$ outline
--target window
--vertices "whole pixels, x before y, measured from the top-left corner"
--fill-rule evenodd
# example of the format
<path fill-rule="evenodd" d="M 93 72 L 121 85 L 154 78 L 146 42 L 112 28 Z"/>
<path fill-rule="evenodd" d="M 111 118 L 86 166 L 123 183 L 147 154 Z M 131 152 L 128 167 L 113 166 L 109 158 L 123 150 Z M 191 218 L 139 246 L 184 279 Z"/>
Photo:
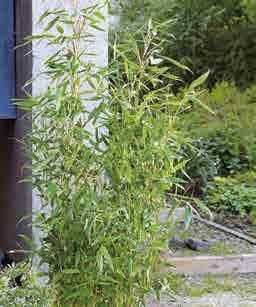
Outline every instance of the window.
<path fill-rule="evenodd" d="M 0 0 L 0 119 L 12 119 L 16 117 L 16 109 L 13 103 L 12 99 L 15 95 L 15 86 L 14 63 L 14 4 L 13 6 L 14 1 L 6 0 Z"/>

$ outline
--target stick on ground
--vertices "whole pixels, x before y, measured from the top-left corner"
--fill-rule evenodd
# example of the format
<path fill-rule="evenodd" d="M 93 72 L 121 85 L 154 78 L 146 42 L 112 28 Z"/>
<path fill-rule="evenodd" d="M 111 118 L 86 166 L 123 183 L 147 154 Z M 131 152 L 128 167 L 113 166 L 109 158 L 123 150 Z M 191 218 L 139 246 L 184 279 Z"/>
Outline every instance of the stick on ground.
<path fill-rule="evenodd" d="M 217 229 L 225 232 L 235 236 L 252 244 L 256 245 L 256 238 L 254 238 L 245 234 L 234 230 L 216 223 L 211 221 L 206 220 L 198 216 L 197 216 L 192 217 L 198 220 L 198 221 L 207 225 L 211 227 L 213 227 Z"/>

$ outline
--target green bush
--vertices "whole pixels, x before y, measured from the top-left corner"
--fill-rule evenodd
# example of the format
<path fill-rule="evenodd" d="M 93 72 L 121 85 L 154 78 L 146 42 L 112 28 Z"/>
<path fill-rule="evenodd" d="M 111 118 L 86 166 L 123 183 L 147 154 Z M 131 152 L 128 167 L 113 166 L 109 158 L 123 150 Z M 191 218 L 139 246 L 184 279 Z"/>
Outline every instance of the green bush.
<path fill-rule="evenodd" d="M 34 270 L 31 264 L 21 263 L 20 264 L 11 266 L 4 269 L 0 271 L 0 306 L 7 307 L 7 306 L 22 307 L 49 307 L 53 306 L 53 301 L 54 293 L 53 289 L 46 287 L 42 287 L 39 281 L 39 276 Z"/>
<path fill-rule="evenodd" d="M 252 222 L 256 223 L 256 174 L 255 172 L 245 173 L 245 174 L 232 177 L 215 177 L 213 181 L 208 183 L 205 189 L 205 195 L 204 200 L 206 205 L 215 212 L 219 213 L 238 214 L 241 218 L 250 217 Z M 248 177 L 251 179 L 248 181 Z"/>
<path fill-rule="evenodd" d="M 218 174 L 220 162 L 218 155 L 217 155 L 210 150 L 210 147 L 213 145 L 210 140 L 200 138 L 195 140 L 191 140 L 189 145 L 183 146 L 183 150 L 182 152 L 187 162 L 181 176 L 186 183 L 185 186 L 185 194 L 190 195 L 194 197 L 201 197 L 203 193 L 203 188 L 207 183 L 211 179 Z M 179 192 L 183 193 L 182 191 Z"/>
<path fill-rule="evenodd" d="M 215 83 L 223 80 L 234 81 L 240 87 L 244 88 L 251 84 L 255 83 L 256 79 L 255 75 L 256 65 L 254 58 L 256 51 L 256 23 L 254 19 L 250 17 L 253 11 L 252 6 L 255 6 L 254 1 L 232 0 L 222 0 L 218 1 L 206 0 L 175 0 L 171 1 L 161 0 L 162 1 L 148 0 L 144 1 L 144 5 L 138 0 L 122 2 L 123 3 L 121 15 L 121 29 L 123 36 L 127 32 L 130 24 L 138 26 L 143 24 L 144 20 L 150 17 L 160 22 L 170 20 L 170 22 L 166 23 L 165 30 L 158 34 L 166 40 L 163 49 L 164 55 L 177 59 L 192 69 L 196 76 L 202 74 L 205 70 L 209 69 L 213 72 L 208 80 L 208 85 L 211 89 Z M 182 79 L 189 83 L 194 76 L 187 72 L 182 75 Z M 174 40 L 171 34 L 175 36 Z"/>
<path fill-rule="evenodd" d="M 191 105 L 191 110 L 184 115 L 179 123 L 182 131 L 187 131 L 187 136 L 195 140 L 201 139 L 201 143 L 199 148 L 199 152 L 204 152 L 214 161 L 219 161 L 217 166 L 218 170 L 218 175 L 223 176 L 254 168 L 256 161 L 256 130 L 255 87 L 252 87 L 247 90 L 242 92 L 232 84 L 225 82 L 216 85 L 214 89 L 210 92 L 206 91 L 202 94 L 201 99 L 210 109 L 214 111 L 214 114 L 204 110 L 196 105 Z M 205 154 L 200 157 L 192 157 L 189 163 L 191 170 L 188 174 L 193 177 L 193 174 L 200 173 L 199 161 Z M 211 173 L 209 171 L 209 178 Z"/>
<path fill-rule="evenodd" d="M 202 0 L 197 1 L 191 0 L 179 0 L 168 3 L 168 18 L 165 13 L 165 18 L 174 20 L 166 28 L 167 36 L 170 32 L 175 36 L 174 40 L 169 38 L 165 46 L 164 51 L 166 55 L 175 57 L 185 64 L 189 66 L 197 76 L 207 69 L 211 70 L 211 74 L 208 80 L 208 86 L 211 87 L 217 82 L 223 80 L 233 80 L 240 86 L 245 86 L 254 82 L 255 77 L 253 72 L 255 68 L 255 62 L 253 59 L 253 49 L 255 49 L 255 40 L 254 38 L 256 30 L 255 25 L 248 22 L 239 0 L 227 0 L 215 2 Z M 189 83 L 193 76 L 187 73 L 181 78 Z"/>
<path fill-rule="evenodd" d="M 256 2 L 253 0 L 242 0 L 242 3 L 247 14 L 251 21 L 255 22 L 256 20 Z"/>
<path fill-rule="evenodd" d="M 134 35 L 140 39 L 134 39 L 132 34 L 128 41 L 113 46 L 113 64 L 106 69 L 99 68 L 94 62 L 94 56 L 83 47 L 85 43 L 91 44 L 95 29 L 100 30 L 99 25 L 103 17 L 98 5 L 94 5 L 71 13 L 64 10 L 46 11 L 41 18 L 47 29 L 52 28 L 54 35 L 49 35 L 47 30 L 40 35 L 32 36 L 31 40 L 56 46 L 57 51 L 44 61 L 44 75 L 50 81 L 47 90 L 39 95 L 19 103 L 24 109 L 31 109 L 35 119 L 29 140 L 33 145 L 32 159 L 33 163 L 33 182 L 42 204 L 42 209 L 36 219 L 36 225 L 44 235 L 41 239 L 42 245 L 39 254 L 43 262 L 48 263 L 49 286 L 56 289 L 56 304 L 62 306 L 108 306 L 119 307 L 144 306 L 146 295 L 155 294 L 159 297 L 160 290 L 170 291 L 170 286 L 159 270 L 164 264 L 161 257 L 161 251 L 166 249 L 166 242 L 170 229 L 169 223 L 160 223 L 159 218 L 161 210 L 166 207 L 165 200 L 167 188 L 178 185 L 177 172 L 183 168 L 185 162 L 179 152 L 181 142 L 174 124 L 179 117 L 174 110 L 178 107 L 180 111 L 184 110 L 196 89 L 206 77 L 196 81 L 186 93 L 179 99 L 174 96 L 169 84 L 163 84 L 162 78 L 173 80 L 170 67 L 160 67 L 153 61 L 159 59 L 159 40 L 151 23 Z M 91 107 L 91 102 L 95 102 L 95 108 Z M 46 214 L 44 209 L 51 213 Z"/>

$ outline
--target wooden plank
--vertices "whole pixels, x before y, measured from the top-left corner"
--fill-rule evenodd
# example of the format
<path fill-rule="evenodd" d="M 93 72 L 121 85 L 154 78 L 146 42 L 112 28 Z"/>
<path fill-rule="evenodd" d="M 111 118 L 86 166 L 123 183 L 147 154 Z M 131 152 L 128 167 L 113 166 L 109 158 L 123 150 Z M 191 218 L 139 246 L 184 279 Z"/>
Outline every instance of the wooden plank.
<path fill-rule="evenodd" d="M 225 256 L 206 256 L 184 257 L 171 257 L 169 253 L 165 253 L 162 257 L 173 266 L 166 271 L 181 273 L 190 275 L 201 274 L 205 274 L 209 273 L 216 274 L 245 273 L 256 273 L 256 254 L 245 254 Z"/>

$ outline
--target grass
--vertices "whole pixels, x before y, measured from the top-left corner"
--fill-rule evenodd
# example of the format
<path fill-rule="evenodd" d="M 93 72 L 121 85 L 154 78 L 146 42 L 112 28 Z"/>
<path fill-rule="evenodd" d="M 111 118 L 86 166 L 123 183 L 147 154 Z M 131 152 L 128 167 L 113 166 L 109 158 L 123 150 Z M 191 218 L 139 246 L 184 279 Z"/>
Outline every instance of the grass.
<path fill-rule="evenodd" d="M 187 286 L 186 293 L 187 291 L 187 296 L 192 297 L 200 297 L 204 295 L 222 292 L 232 292 L 235 286 L 235 282 L 231 279 L 229 277 L 225 277 L 223 280 L 219 280 L 219 279 L 212 275 L 207 275 L 206 278 L 205 276 L 199 286 L 190 286 L 192 287 Z"/>
<path fill-rule="evenodd" d="M 172 289 L 174 293 L 178 296 L 186 297 L 191 298 L 199 298 L 211 294 L 224 293 L 231 292 L 245 298 L 252 297 L 256 295 L 255 291 L 256 287 L 256 280 L 249 279 L 246 281 L 245 279 L 241 280 L 238 276 L 230 275 L 224 275 L 222 276 L 209 274 L 205 276 L 198 280 L 188 279 L 184 276 L 176 274 L 178 275 L 172 275 L 170 280 Z"/>
<path fill-rule="evenodd" d="M 214 243 L 211 247 L 208 252 L 210 255 L 221 256 L 229 255 L 235 253 L 235 250 L 231 244 L 228 244 L 224 242 L 219 241 L 219 242 Z"/>

